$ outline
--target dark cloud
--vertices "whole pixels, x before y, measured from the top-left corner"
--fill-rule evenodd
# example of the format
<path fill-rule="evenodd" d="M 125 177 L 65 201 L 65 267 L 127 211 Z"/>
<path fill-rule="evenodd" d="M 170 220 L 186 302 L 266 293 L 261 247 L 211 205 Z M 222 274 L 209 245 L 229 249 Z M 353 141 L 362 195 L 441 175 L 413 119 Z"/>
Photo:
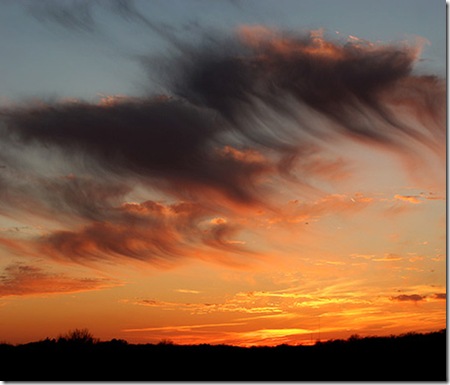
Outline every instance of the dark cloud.
<path fill-rule="evenodd" d="M 411 301 L 415 302 L 424 300 L 425 298 L 425 296 L 423 296 L 416 294 L 409 295 L 403 294 L 404 295 L 400 295 L 392 297 L 391 296 L 391 300 L 404 302 L 405 301 Z"/>
<path fill-rule="evenodd" d="M 442 300 L 446 300 L 446 293 L 435 293 L 433 296 L 434 299 Z"/>
<path fill-rule="evenodd" d="M 93 105 L 85 103 L 74 103 L 8 111 L 3 113 L 6 126 L 2 136 L 16 145 L 55 147 L 63 151 L 70 161 L 76 159 L 79 154 L 83 154 L 85 163 L 90 159 L 100 164 L 102 168 L 110 173 L 125 175 L 131 174 L 140 177 L 159 180 L 159 186 L 169 188 L 180 193 L 192 189 L 210 188 L 221 191 L 232 199 L 252 203 L 252 177 L 269 170 L 270 164 L 263 161 L 255 162 L 241 160 L 228 152 L 221 151 L 217 137 L 224 129 L 223 125 L 212 117 L 210 113 L 181 100 L 176 100 L 165 98 L 154 98 L 142 100 L 118 103 L 110 106 Z"/>
<path fill-rule="evenodd" d="M 241 38 L 233 40 L 211 39 L 202 48 L 194 47 L 174 64 L 176 77 L 170 71 L 171 88 L 176 94 L 196 104 L 213 109 L 252 139 L 266 145 L 287 147 L 298 134 L 298 129 L 321 139 L 333 138 L 333 132 L 325 133 L 302 116 L 306 110 L 311 110 L 328 119 L 336 132 L 360 139 L 400 147 L 410 139 L 427 144 L 430 140 L 429 136 L 408 125 L 392 108 L 390 97 L 395 94 L 395 105 L 419 106 L 424 119 L 439 119 L 445 95 L 442 81 L 434 77 L 414 76 L 411 71 L 418 54 L 418 47 L 402 45 L 371 45 L 367 43 L 340 43 L 326 40 L 318 33 L 307 36 L 288 35 L 266 30 L 254 30 L 250 28 L 243 31 Z M 295 130 L 286 130 L 288 118 L 298 123 Z M 441 132 L 443 120 L 439 121 Z"/>

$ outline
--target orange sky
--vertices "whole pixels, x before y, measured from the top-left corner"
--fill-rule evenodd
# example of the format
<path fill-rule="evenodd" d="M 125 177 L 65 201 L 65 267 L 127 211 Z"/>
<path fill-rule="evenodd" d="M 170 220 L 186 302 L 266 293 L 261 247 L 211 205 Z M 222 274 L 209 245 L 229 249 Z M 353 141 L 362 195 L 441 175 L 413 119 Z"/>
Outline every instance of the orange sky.
<path fill-rule="evenodd" d="M 21 343 L 52 337 L 75 328 L 87 328 L 102 341 L 120 337 L 132 343 L 156 343 L 166 338 L 180 344 L 197 343 L 248 345 L 309 344 L 321 339 L 434 331 L 446 326 L 446 183 L 444 87 L 441 80 L 411 74 L 408 67 L 417 61 L 418 46 L 378 46 L 353 38 L 351 47 L 324 40 L 322 31 L 312 31 L 307 42 L 259 26 L 239 28 L 236 39 L 251 51 L 232 65 L 248 64 L 254 73 L 246 73 L 249 90 L 236 96 L 236 89 L 217 94 L 201 83 L 186 83 L 195 89 L 185 102 L 162 97 L 143 101 L 111 96 L 97 104 L 71 101 L 11 108 L 2 138 L 13 143 L 5 151 L 0 191 L 2 195 L 0 230 L 0 342 Z M 302 64 L 311 61 L 321 68 L 321 74 L 310 73 L 310 93 L 286 83 L 285 74 L 291 64 Z M 161 140 L 149 150 L 130 136 L 140 134 L 140 122 L 173 131 L 177 136 L 144 136 L 143 141 Z M 321 80 L 329 69 L 343 76 L 331 86 Z M 110 135 L 100 140 L 91 132 L 98 126 Z M 172 109 L 183 118 L 180 127 L 176 118 L 166 121 Z M 206 74 L 216 69 L 198 59 Z M 360 74 L 354 75 L 353 60 L 360 61 Z M 223 121 L 209 112 L 215 109 L 224 116 Z M 215 96 L 204 101 L 202 92 Z M 380 81 L 372 84 L 374 70 Z M 264 84 L 266 73 L 273 80 Z"/>
<path fill-rule="evenodd" d="M 205 220 L 201 225 L 208 233 L 229 225 L 237 227 L 226 236 L 218 250 L 214 243 L 187 249 L 186 257 L 165 261 L 161 265 L 142 262 L 96 262 L 88 266 L 48 259 L 45 255 L 28 257 L 20 252 L 12 254 L 5 249 L 2 266 L 5 270 L 1 290 L 2 327 L 0 339 L 14 344 L 58 335 L 72 328 L 87 327 L 100 339 L 122 338 L 134 343 L 157 342 L 166 338 L 178 343 L 223 343 L 243 345 L 302 344 L 314 342 L 318 339 L 345 338 L 352 334 L 377 335 L 432 331 L 446 326 L 446 264 L 445 167 L 436 161 L 433 178 L 408 175 L 396 159 L 385 152 L 356 144 L 350 154 L 352 160 L 337 178 L 325 183 L 327 192 L 309 192 L 306 197 L 295 182 L 273 185 L 273 197 L 280 204 L 273 210 L 232 208 L 226 215 Z M 39 225 L 17 230 L 22 224 L 6 224 L 2 231 L 11 239 L 28 238 L 26 233 L 41 232 Z"/>

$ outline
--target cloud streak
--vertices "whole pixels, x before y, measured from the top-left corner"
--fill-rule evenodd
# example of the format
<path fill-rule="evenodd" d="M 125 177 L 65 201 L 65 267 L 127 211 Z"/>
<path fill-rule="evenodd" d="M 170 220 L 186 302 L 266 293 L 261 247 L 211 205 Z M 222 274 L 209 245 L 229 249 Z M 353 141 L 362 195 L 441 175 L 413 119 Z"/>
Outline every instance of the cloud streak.
<path fill-rule="evenodd" d="M 67 160 L 71 162 L 77 161 L 77 155 L 82 155 L 89 166 L 93 163 L 103 171 L 120 176 L 131 174 L 142 178 L 149 183 L 157 180 L 160 187 L 169 189 L 173 193 L 206 188 L 219 191 L 233 199 L 247 203 L 251 203 L 252 178 L 270 169 L 270 163 L 261 157 L 257 159 L 245 156 L 245 150 L 235 150 L 231 147 L 220 148 L 215 139 L 224 130 L 223 126 L 214 122 L 210 113 L 180 100 L 175 100 L 165 97 L 157 97 L 148 99 L 104 105 L 94 105 L 82 102 L 21 109 L 4 112 L 6 128 L 1 136 L 16 146 L 42 146 L 62 150 Z"/>
<path fill-rule="evenodd" d="M 79 263 L 88 263 L 107 259 L 119 261 L 124 259 L 149 262 L 158 267 L 170 267 L 180 262 L 180 258 L 189 258 L 198 253 L 207 255 L 213 250 L 219 250 L 223 253 L 248 253 L 244 246 L 235 244 L 231 236 L 240 230 L 237 226 L 226 223 L 215 224 L 209 222 L 205 219 L 211 213 L 198 205 L 187 203 L 182 203 L 167 205 L 151 201 L 140 203 L 125 203 L 119 208 L 112 209 L 109 218 L 102 221 L 91 222 L 79 229 L 73 230 L 54 231 L 33 242 L 34 247 L 38 247 L 42 254 L 52 256 L 56 259 L 68 260 Z"/>
<path fill-rule="evenodd" d="M 172 87 L 176 94 L 193 102 L 217 111 L 227 120 L 252 139 L 266 145 L 288 147 L 288 143 L 299 134 L 299 130 L 322 140 L 332 139 L 333 135 L 313 126 L 308 120 L 311 111 L 328 120 L 334 131 L 355 138 L 400 147 L 412 139 L 435 147 L 434 139 L 410 126 L 394 111 L 392 107 L 420 107 L 424 117 L 435 121 L 432 129 L 443 128 L 444 116 L 442 109 L 445 94 L 442 81 L 437 78 L 414 76 L 412 70 L 420 51 L 420 47 L 413 45 L 376 45 L 360 41 L 343 43 L 324 40 L 322 31 L 312 31 L 309 36 L 301 36 L 269 30 L 263 27 L 242 27 L 240 39 L 230 41 L 214 41 L 199 49 L 192 49 L 190 55 L 184 54 Z M 282 129 L 287 117 L 296 122 L 296 130 Z"/>
<path fill-rule="evenodd" d="M 422 295 L 414 294 L 410 295 L 402 294 L 404 295 L 400 295 L 393 297 L 391 297 L 391 300 L 400 301 L 400 302 L 411 301 L 415 302 L 424 300 L 425 297 L 421 296 Z"/>
<path fill-rule="evenodd" d="M 17 296 L 43 295 L 56 294 L 63 294 L 104 289 L 110 287 L 119 286 L 118 282 L 113 280 L 96 278 L 80 278 L 70 277 L 63 274 L 51 274 L 36 266 L 16 263 L 9 265 L 3 269 L 3 274 L 0 275 L 0 297 Z"/>

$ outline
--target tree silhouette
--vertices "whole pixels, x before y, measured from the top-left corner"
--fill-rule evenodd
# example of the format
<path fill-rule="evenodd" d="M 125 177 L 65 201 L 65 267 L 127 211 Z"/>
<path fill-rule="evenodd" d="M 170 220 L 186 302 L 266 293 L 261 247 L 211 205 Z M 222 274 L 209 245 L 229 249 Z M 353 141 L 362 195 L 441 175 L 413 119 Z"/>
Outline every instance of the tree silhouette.
<path fill-rule="evenodd" d="M 58 337 L 58 343 L 68 343 L 76 345 L 91 345 L 99 341 L 91 334 L 87 328 L 79 329 L 69 330 L 66 334 L 65 334 Z"/>
<path fill-rule="evenodd" d="M 174 342 L 172 340 L 168 339 L 163 339 L 158 342 L 158 345 L 163 346 L 170 346 L 174 345 Z"/>
<path fill-rule="evenodd" d="M 308 346 L 283 344 L 275 347 L 263 346 L 241 347 L 229 345 L 176 345 L 165 339 L 156 344 L 129 344 L 124 340 L 115 339 L 105 342 L 98 342 L 87 329 L 74 329 L 60 336 L 57 340 L 49 339 L 17 345 L 0 344 L 1 370 L 3 377 L 11 381 L 61 381 L 144 381 L 263 381 L 395 381 L 422 382 L 447 380 L 447 348 L 446 330 L 424 334 L 409 333 L 398 336 L 367 337 L 354 335 L 347 339 L 323 341 L 315 345 Z M 167 370 L 168 361 L 176 370 Z M 18 363 L 25 369 L 18 371 Z"/>

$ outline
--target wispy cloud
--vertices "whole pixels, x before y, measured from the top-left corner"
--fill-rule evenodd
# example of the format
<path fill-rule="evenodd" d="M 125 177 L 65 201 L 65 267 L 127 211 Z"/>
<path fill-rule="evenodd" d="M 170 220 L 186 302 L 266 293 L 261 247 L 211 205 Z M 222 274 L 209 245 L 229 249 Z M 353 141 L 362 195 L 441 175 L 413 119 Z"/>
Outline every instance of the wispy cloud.
<path fill-rule="evenodd" d="M 396 296 L 390 298 L 393 300 L 402 302 L 405 301 L 411 301 L 415 302 L 424 300 L 425 297 L 422 296 L 418 294 L 412 294 L 410 295 L 404 294 Z"/>
<path fill-rule="evenodd" d="M 395 296 L 391 296 L 390 299 L 393 301 L 408 302 L 406 301 L 416 302 L 421 301 L 446 300 L 446 293 L 444 292 L 434 293 L 430 292 L 430 288 L 426 288 L 426 287 L 422 289 L 428 289 L 426 293 L 420 294 L 415 293 L 413 294 L 403 294 Z M 412 287 L 411 290 L 413 289 Z"/>
<path fill-rule="evenodd" d="M 121 285 L 117 280 L 102 278 L 81 278 L 68 276 L 64 274 L 57 274 L 48 272 L 38 266 L 17 263 L 6 266 L 0 276 L 0 297 L 15 296 L 23 296 L 65 294 L 104 289 Z"/>
<path fill-rule="evenodd" d="M 175 291 L 180 293 L 193 294 L 200 294 L 201 292 L 201 291 L 189 289 L 176 289 Z"/>
<path fill-rule="evenodd" d="M 401 195 L 397 194 L 394 196 L 394 200 L 395 199 L 407 202 L 414 204 L 419 204 L 422 202 L 419 196 L 407 195 Z"/>
<path fill-rule="evenodd" d="M 380 262 L 393 262 L 403 260 L 403 257 L 399 255 L 392 253 L 385 253 L 383 257 L 380 257 L 372 258 L 373 261 Z"/>
<path fill-rule="evenodd" d="M 227 326 L 232 326 L 243 325 L 243 322 L 229 322 L 225 323 L 221 323 L 203 324 L 181 325 L 173 326 L 155 327 L 128 329 L 123 330 L 126 332 L 134 332 L 157 331 L 189 331 L 193 329 L 211 328 Z"/>

